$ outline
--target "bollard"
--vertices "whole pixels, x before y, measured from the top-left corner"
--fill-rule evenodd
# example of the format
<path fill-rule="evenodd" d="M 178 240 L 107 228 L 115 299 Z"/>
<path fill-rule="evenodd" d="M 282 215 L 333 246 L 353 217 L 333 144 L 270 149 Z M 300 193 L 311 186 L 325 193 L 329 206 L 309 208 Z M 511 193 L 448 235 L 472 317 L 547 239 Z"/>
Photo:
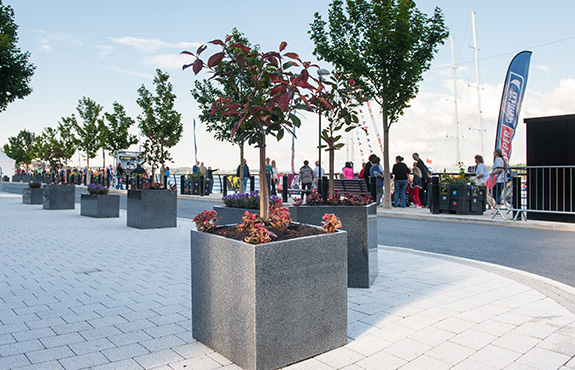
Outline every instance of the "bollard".
<path fill-rule="evenodd" d="M 369 188 L 372 199 L 372 202 L 376 202 L 377 198 L 377 191 L 376 180 L 375 178 L 370 176 L 369 179 Z"/>
<path fill-rule="evenodd" d="M 322 185 L 321 190 L 322 188 L 321 194 L 323 202 L 326 203 L 328 198 L 329 192 L 329 182 L 326 176 L 323 176 L 322 179 Z"/>
<path fill-rule="evenodd" d="M 431 178 L 431 193 L 429 197 L 428 197 L 430 201 L 429 207 L 432 214 L 438 214 L 440 213 L 439 204 L 439 177 L 435 176 Z"/>
<path fill-rule="evenodd" d="M 516 219 L 517 215 L 520 211 L 515 211 L 521 209 L 521 178 L 518 176 L 512 178 L 512 208 L 514 209 L 513 214 L 514 221 Z"/>
<path fill-rule="evenodd" d="M 224 197 L 228 196 L 227 195 L 227 175 L 224 175 L 223 178 L 223 185 L 221 182 L 222 177 L 220 175 L 220 186 L 222 190 L 223 196 Z"/>
<path fill-rule="evenodd" d="M 285 203 L 287 203 L 288 199 L 288 177 L 287 175 L 283 175 L 282 178 L 282 187 L 283 185 L 282 192 L 282 201 Z"/>
<path fill-rule="evenodd" d="M 250 176 L 250 190 L 252 193 L 255 189 L 255 176 Z"/>

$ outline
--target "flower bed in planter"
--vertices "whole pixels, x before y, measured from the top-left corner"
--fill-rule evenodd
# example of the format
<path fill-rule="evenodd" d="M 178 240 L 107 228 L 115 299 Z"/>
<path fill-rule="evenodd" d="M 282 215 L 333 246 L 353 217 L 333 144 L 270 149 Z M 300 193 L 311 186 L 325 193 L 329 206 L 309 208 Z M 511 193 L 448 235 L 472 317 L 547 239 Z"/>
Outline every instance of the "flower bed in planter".
<path fill-rule="evenodd" d="M 334 349 L 347 344 L 347 273 L 346 232 L 341 232 L 311 236 L 256 245 L 194 230 L 191 234 L 193 337 L 202 342 L 245 369 L 275 369 Z"/>
<path fill-rule="evenodd" d="M 217 213 L 220 218 L 219 224 L 224 225 L 237 224 L 242 222 L 242 218 L 247 210 L 250 213 L 259 213 L 259 190 L 247 193 L 237 193 L 229 195 L 223 198 L 225 206 L 214 206 L 213 208 Z M 281 198 L 274 196 L 270 196 L 270 205 L 276 204 L 282 204 Z"/>
<path fill-rule="evenodd" d="M 119 209 L 120 199 L 119 195 L 113 194 L 81 194 L 81 215 L 97 218 L 102 218 L 119 217 Z"/>
<path fill-rule="evenodd" d="M 27 187 L 29 188 L 24 188 L 23 191 L 22 202 L 25 204 L 43 204 L 43 190 L 41 187 L 33 188 Z"/>
<path fill-rule="evenodd" d="M 177 195 L 175 190 L 165 189 L 150 189 L 148 190 L 128 190 L 127 199 L 127 226 L 143 229 L 177 227 Z"/>
<path fill-rule="evenodd" d="M 376 278 L 378 274 L 377 241 L 377 222 L 376 203 L 366 205 L 305 205 L 295 206 L 290 209 L 293 220 L 302 223 L 316 225 L 321 225 L 322 216 L 327 213 L 335 214 L 341 221 L 343 230 L 347 231 L 348 235 L 347 240 L 348 270 L 348 287 L 361 288 L 369 288 Z"/>
<path fill-rule="evenodd" d="M 55 210 L 66 209 L 75 209 L 75 185 L 69 185 L 65 184 L 61 185 L 55 184 L 50 184 L 43 187 L 43 209 Z"/>

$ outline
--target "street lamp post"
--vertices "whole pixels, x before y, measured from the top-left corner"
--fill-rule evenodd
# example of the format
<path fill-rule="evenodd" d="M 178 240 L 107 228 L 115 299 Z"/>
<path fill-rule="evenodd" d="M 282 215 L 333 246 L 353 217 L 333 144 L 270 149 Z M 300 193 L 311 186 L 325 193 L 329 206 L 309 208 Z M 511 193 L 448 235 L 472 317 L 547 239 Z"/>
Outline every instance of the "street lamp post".
<path fill-rule="evenodd" d="M 321 145 L 322 147 L 321 138 L 321 134 L 322 130 L 321 125 L 321 101 L 318 105 L 318 118 L 319 122 L 318 139 L 318 160 L 319 164 L 318 169 L 318 193 L 322 193 L 323 189 L 322 188 L 322 177 L 321 172 L 322 168 L 321 163 Z M 329 76 L 330 72 L 326 69 L 321 68 L 317 71 L 320 82 L 325 82 L 323 76 Z"/>

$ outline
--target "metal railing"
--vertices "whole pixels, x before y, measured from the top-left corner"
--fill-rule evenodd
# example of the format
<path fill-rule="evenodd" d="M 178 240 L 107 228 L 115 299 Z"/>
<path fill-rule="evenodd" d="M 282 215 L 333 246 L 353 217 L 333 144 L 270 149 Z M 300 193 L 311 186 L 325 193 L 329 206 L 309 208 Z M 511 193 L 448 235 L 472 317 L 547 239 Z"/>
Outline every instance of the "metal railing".
<path fill-rule="evenodd" d="M 520 216 L 525 219 L 527 213 L 569 215 L 575 216 L 575 166 L 523 166 L 521 167 L 508 167 L 506 171 L 509 177 L 505 188 L 502 193 L 502 197 L 507 209 L 513 211 L 515 221 Z"/>

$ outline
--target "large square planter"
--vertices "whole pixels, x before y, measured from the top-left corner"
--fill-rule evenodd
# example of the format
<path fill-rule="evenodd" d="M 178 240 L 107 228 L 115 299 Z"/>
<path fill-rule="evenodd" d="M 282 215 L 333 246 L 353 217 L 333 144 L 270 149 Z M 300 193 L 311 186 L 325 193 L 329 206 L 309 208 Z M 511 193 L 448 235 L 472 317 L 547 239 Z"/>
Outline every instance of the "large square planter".
<path fill-rule="evenodd" d="M 24 204 L 43 204 L 43 189 L 41 188 L 24 188 L 23 190 L 23 194 L 22 201 Z"/>
<path fill-rule="evenodd" d="M 75 209 L 75 185 L 44 185 L 43 190 L 43 209 L 55 210 L 68 209 Z"/>
<path fill-rule="evenodd" d="M 466 215 L 472 214 L 475 215 L 482 215 L 485 210 L 486 200 L 486 187 L 482 186 L 459 184 L 438 184 L 433 187 L 431 191 L 438 192 L 436 196 L 438 201 L 438 205 L 434 212 L 433 206 L 429 209 L 433 213 L 452 213 Z"/>
<path fill-rule="evenodd" d="M 256 245 L 194 230 L 191 235 L 192 305 L 193 337 L 247 370 L 276 369 L 337 348 L 347 343 L 347 273 L 346 232 L 340 232 Z"/>
<path fill-rule="evenodd" d="M 120 196 L 115 194 L 100 195 L 96 194 L 81 194 L 81 215 L 97 218 L 102 218 L 119 217 Z"/>
<path fill-rule="evenodd" d="M 127 226 L 143 229 L 162 228 L 177 227 L 177 194 L 175 190 L 163 189 L 155 189 L 153 190 L 128 190 L 127 199 Z"/>
<path fill-rule="evenodd" d="M 226 225 L 237 224 L 242 222 L 242 217 L 247 210 L 250 214 L 251 213 L 259 215 L 260 211 L 259 209 L 253 209 L 239 208 L 224 206 L 213 206 L 213 208 L 221 219 L 217 223 L 221 225 Z M 292 207 L 283 207 L 288 209 L 291 213 Z"/>
<path fill-rule="evenodd" d="M 309 205 L 295 206 L 290 209 L 292 220 L 305 224 L 318 225 L 322 225 L 322 216 L 327 213 L 334 214 L 341 220 L 342 224 L 341 230 L 347 231 L 348 235 L 347 245 L 348 253 L 348 287 L 357 288 L 369 288 L 376 278 L 378 274 L 377 241 L 377 212 L 376 203 L 365 206 L 329 205 Z"/>

